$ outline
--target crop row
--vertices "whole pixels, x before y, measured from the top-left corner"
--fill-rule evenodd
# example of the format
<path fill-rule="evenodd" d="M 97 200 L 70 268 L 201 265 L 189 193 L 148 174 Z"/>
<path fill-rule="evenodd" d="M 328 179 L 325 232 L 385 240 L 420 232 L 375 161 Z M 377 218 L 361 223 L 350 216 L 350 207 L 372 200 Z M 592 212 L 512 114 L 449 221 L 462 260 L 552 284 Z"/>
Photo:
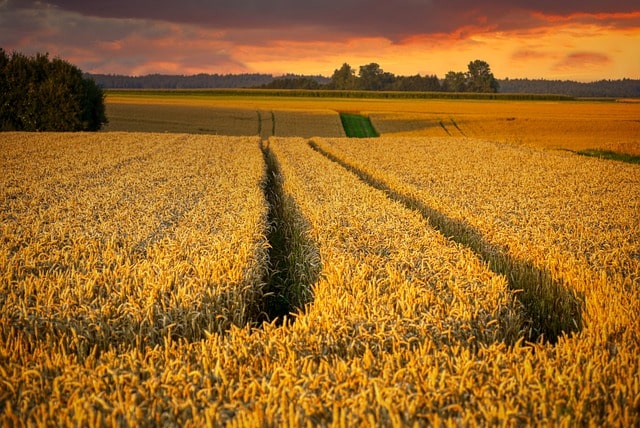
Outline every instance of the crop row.
<path fill-rule="evenodd" d="M 312 146 L 359 176 L 365 182 L 380 189 L 422 215 L 435 227 L 453 240 L 473 250 L 494 271 L 505 275 L 525 306 L 532 334 L 545 333 L 547 340 L 559 340 L 556 351 L 584 356 L 581 365 L 565 367 L 577 378 L 568 375 L 568 382 L 580 382 L 591 377 L 584 367 L 595 367 L 606 361 L 601 374 L 591 379 L 594 385 L 583 385 L 583 394 L 609 408 L 616 407 L 611 395 L 598 392 L 605 384 L 610 391 L 626 391 L 616 398 L 636 409 L 640 401 L 639 372 L 640 326 L 640 184 L 637 166 L 582 158 L 565 152 L 546 152 L 469 139 L 446 140 L 407 139 L 366 141 L 316 140 Z"/>

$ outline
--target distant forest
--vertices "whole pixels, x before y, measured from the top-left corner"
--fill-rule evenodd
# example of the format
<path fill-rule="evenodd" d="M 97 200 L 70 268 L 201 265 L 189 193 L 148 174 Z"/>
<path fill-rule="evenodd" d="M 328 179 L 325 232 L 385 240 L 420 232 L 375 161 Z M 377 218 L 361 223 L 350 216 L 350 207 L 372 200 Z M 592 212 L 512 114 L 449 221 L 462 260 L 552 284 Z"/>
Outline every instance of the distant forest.
<path fill-rule="evenodd" d="M 509 93 L 554 94 L 559 94 L 577 97 L 603 97 L 626 98 L 636 98 L 640 97 L 640 80 L 629 79 L 615 80 L 603 80 L 587 83 L 565 80 L 549 80 L 537 79 L 533 80 L 527 79 L 505 79 L 499 80 L 500 88 L 500 92 Z"/>
<path fill-rule="evenodd" d="M 316 90 L 321 89 L 409 91 L 492 92 L 522 94 L 552 94 L 585 97 L 640 98 L 640 80 L 629 79 L 615 80 L 603 80 L 587 83 L 565 80 L 523 79 L 494 79 L 487 64 L 481 61 L 474 61 L 470 65 L 479 64 L 487 68 L 481 71 L 498 84 L 489 86 L 486 90 L 480 90 L 469 84 L 472 67 L 468 73 L 456 72 L 448 72 L 444 79 L 439 79 L 435 76 L 396 76 L 383 70 L 375 63 L 360 67 L 360 74 L 356 77 L 355 72 L 348 64 L 344 64 L 341 69 L 335 71 L 333 77 L 299 75 L 291 74 L 276 77 L 270 74 L 199 74 L 190 76 L 153 74 L 141 76 L 130 76 L 106 74 L 87 74 L 100 86 L 107 89 L 210 89 L 231 88 L 308 89 Z"/>
<path fill-rule="evenodd" d="M 140 76 L 132 76 L 109 74 L 88 74 L 98 85 L 108 89 L 211 89 L 234 88 L 248 88 L 257 87 L 271 83 L 276 79 L 272 74 L 218 74 L 174 75 L 152 74 Z M 319 84 L 327 84 L 330 79 L 322 76 L 316 76 Z M 284 77 L 294 78 L 310 77 L 289 75 Z"/>

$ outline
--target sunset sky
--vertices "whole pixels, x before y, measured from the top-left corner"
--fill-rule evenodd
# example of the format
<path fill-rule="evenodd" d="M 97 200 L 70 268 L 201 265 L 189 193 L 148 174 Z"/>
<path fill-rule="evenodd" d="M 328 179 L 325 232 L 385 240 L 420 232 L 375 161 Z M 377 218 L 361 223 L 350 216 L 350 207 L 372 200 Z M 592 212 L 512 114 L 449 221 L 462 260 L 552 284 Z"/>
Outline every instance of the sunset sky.
<path fill-rule="evenodd" d="M 329 76 L 345 62 L 357 70 L 360 65 L 377 62 L 383 70 L 399 75 L 435 74 L 442 79 L 448 70 L 466 71 L 468 62 L 478 59 L 488 62 L 496 78 L 538 78 L 586 81 L 627 78 L 640 79 L 640 2 L 636 0 L 491 0 L 208 0 L 52 0 L 48 1 L 0 0 L 0 48 L 30 54 L 41 52 L 65 59 L 87 72 L 138 75 L 153 73 L 174 74 L 218 73 L 320 74 Z"/>

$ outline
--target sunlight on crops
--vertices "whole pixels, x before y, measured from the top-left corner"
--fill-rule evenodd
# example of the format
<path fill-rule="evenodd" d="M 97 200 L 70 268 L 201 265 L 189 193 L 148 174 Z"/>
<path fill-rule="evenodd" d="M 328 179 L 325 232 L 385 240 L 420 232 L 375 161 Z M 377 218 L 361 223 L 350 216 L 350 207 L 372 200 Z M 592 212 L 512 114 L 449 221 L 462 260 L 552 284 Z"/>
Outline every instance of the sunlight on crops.
<path fill-rule="evenodd" d="M 370 117 L 376 130 L 384 136 L 468 137 L 542 148 L 575 150 L 600 149 L 640 155 L 640 102 L 594 101 L 544 101 L 488 100 L 324 98 L 241 95 L 204 95 L 196 91 L 182 95 L 168 96 L 139 93 L 128 94 L 124 92 L 109 94 L 107 98 L 107 110 L 114 114 L 109 129 L 118 130 L 143 131 L 131 119 L 152 123 L 153 131 L 164 132 L 164 128 L 159 130 L 156 118 L 167 123 L 164 127 L 169 129 L 190 111 L 201 110 L 194 114 L 197 124 L 181 128 L 183 132 L 223 133 L 227 135 L 256 135 L 257 124 L 234 119 L 237 114 L 255 119 L 256 111 L 282 111 L 291 116 L 295 113 L 298 123 L 310 123 L 318 132 L 308 133 L 305 127 L 285 128 L 277 136 L 331 137 L 344 135 L 334 133 L 332 124 L 338 112 L 359 113 Z M 312 124 L 317 121 L 322 122 L 324 127 Z M 217 115 L 206 118 L 210 111 Z M 160 108 L 164 113 L 155 113 Z"/>
<path fill-rule="evenodd" d="M 568 102 L 468 101 L 435 101 L 421 106 L 412 101 L 404 104 L 396 103 L 392 112 L 376 110 L 367 111 L 379 132 L 384 136 L 470 137 L 521 145 L 554 149 L 582 150 L 590 147 L 640 155 L 640 105 L 636 103 L 598 102 Z"/>
<path fill-rule="evenodd" d="M 169 138 L 152 134 L 66 135 L 62 134 L 44 135 L 11 134 L 2 138 L 2 253 L 2 336 L 19 337 L 25 347 L 38 341 L 63 343 L 80 355 L 118 345 L 142 347 L 162 343 L 166 335 L 197 340 L 214 331 L 224 331 L 231 324 L 244 325 L 257 314 L 266 252 L 263 234 L 266 210 L 260 186 L 264 168 L 256 140 L 215 139 L 184 135 Z"/>
<path fill-rule="evenodd" d="M 284 109 L 253 110 L 262 136 L 277 135 L 263 143 L 256 137 L 145 133 L 39 134 L 0 134 L 0 425 L 99 426 L 488 426 L 637 426 L 640 422 L 640 166 L 463 137 L 366 139 L 278 137 L 278 126 L 301 127 Z M 263 323 L 268 277 L 283 268 L 303 294 L 306 305 L 287 315 L 288 322 Z M 267 241 L 277 222 L 291 226 L 290 242 Z M 284 253 L 282 265 L 269 259 L 273 246 Z M 267 205 L 279 203 L 275 214 Z"/>
<path fill-rule="evenodd" d="M 568 153 L 513 148 L 507 145 L 466 139 L 442 141 L 431 139 L 400 139 L 359 142 L 336 140 L 335 147 L 340 149 L 338 156 L 351 156 L 347 162 L 354 162 L 396 191 L 421 202 L 452 219 L 463 220 L 492 246 L 505 249 L 513 258 L 529 260 L 542 269 L 552 272 L 552 276 L 578 291 L 587 295 L 595 289 L 619 290 L 625 300 L 625 291 L 640 285 L 640 216 L 640 180 L 638 166 L 584 158 Z M 629 310 L 620 303 L 613 306 L 621 313 L 600 309 L 589 315 L 608 318 L 615 332 L 617 323 L 627 318 Z M 602 298 L 586 298 L 593 305 L 603 304 Z M 598 319 L 596 324 L 603 327 L 605 319 Z M 615 292 L 609 298 L 616 298 Z"/>

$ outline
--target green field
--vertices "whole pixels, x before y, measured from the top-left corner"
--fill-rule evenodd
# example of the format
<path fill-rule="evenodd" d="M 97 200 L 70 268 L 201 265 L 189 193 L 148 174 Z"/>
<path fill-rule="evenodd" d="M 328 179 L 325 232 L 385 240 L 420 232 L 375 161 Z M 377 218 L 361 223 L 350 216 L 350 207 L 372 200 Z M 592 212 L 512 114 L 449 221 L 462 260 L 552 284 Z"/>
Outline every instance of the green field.
<path fill-rule="evenodd" d="M 349 137 L 359 138 L 378 137 L 379 135 L 373 126 L 369 118 L 358 114 L 340 113 L 340 116 L 345 133 Z"/>

